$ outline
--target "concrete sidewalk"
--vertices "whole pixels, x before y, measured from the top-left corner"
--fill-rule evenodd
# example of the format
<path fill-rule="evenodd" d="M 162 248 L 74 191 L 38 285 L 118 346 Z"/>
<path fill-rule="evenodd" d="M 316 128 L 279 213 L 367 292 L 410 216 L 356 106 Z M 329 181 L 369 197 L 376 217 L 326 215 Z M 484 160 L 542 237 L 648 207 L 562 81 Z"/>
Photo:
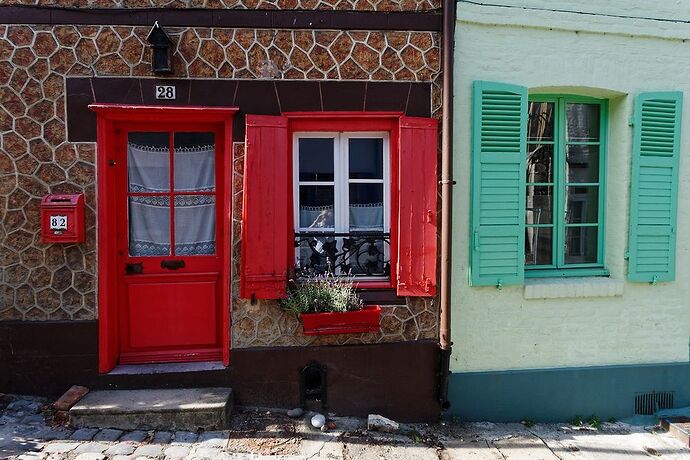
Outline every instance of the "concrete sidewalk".
<path fill-rule="evenodd" d="M 572 427 L 568 424 L 537 424 L 528 428 L 520 424 L 464 423 L 402 425 L 399 433 L 391 434 L 366 431 L 366 420 L 332 416 L 328 419 L 336 424 L 336 428 L 323 432 L 311 428 L 307 418 L 291 419 L 281 412 L 261 410 L 239 410 L 232 416 L 230 430 L 207 432 L 129 431 L 84 428 L 76 430 L 46 423 L 46 401 L 38 398 L 5 396 L 5 404 L 0 404 L 0 458 L 48 460 L 57 459 L 97 460 L 172 459 L 281 459 L 365 460 L 384 459 L 419 460 L 498 459 L 570 459 L 690 458 L 690 450 L 668 434 L 620 423 L 606 423 L 597 431 Z"/>

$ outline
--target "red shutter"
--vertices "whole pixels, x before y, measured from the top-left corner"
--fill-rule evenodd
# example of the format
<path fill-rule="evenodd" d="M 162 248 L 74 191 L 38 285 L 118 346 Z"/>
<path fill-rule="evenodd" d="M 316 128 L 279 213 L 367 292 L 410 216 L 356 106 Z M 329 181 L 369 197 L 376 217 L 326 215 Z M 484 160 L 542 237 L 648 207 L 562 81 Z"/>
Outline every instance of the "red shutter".
<path fill-rule="evenodd" d="M 399 193 L 397 295 L 402 296 L 434 296 L 436 292 L 437 234 L 437 119 L 402 117 L 400 122 Z"/>
<path fill-rule="evenodd" d="M 240 291 L 243 298 L 274 299 L 285 297 L 286 291 L 288 264 L 288 249 L 289 239 L 288 216 L 289 180 L 287 118 L 278 116 L 246 115 L 246 130 L 243 214 L 242 230 L 241 279 Z"/>

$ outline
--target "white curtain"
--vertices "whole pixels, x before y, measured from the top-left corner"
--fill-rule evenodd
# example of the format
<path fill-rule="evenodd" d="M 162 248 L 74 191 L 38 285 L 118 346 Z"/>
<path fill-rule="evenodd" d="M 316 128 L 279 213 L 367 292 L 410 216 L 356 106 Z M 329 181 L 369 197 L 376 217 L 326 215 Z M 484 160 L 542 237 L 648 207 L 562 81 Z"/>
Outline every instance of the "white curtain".
<path fill-rule="evenodd" d="M 352 204 L 349 208 L 349 227 L 351 231 L 383 231 L 383 203 L 372 203 L 370 204 Z M 331 204 L 327 206 L 300 206 L 300 226 L 304 228 L 320 229 L 323 228 L 334 228 L 334 208 Z"/>
<path fill-rule="evenodd" d="M 170 199 L 166 196 L 136 196 L 129 199 L 130 256 L 151 256 L 170 255 Z M 215 197 L 208 195 L 176 195 L 175 200 L 175 255 L 199 255 L 215 253 Z M 129 143 L 128 148 L 128 172 L 130 185 L 129 189 L 133 192 L 169 192 L 169 158 L 168 149 L 137 145 Z M 212 191 L 215 187 L 215 151 L 213 146 L 201 146 L 197 147 L 176 149 L 174 153 L 175 183 L 175 192 Z"/>
<path fill-rule="evenodd" d="M 169 183 L 170 179 L 169 166 L 169 149 L 167 148 L 145 146 L 128 143 L 128 165 L 129 187 L 129 192 L 164 192 L 169 191 Z"/>
<path fill-rule="evenodd" d="M 350 224 L 350 230 L 357 231 L 383 231 L 383 203 L 372 203 L 370 204 L 351 204 L 349 216 Z"/>
<path fill-rule="evenodd" d="M 313 229 L 330 228 L 334 228 L 334 208 L 331 204 L 330 206 L 300 206 L 300 226 Z"/>

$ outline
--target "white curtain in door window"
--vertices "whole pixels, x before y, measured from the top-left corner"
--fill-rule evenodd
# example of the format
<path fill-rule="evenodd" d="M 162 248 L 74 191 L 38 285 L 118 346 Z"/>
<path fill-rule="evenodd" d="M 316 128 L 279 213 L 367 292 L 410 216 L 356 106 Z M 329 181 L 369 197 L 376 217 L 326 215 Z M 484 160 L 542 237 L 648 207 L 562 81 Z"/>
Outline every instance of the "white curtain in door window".
<path fill-rule="evenodd" d="M 170 196 L 130 196 L 129 201 L 129 251 L 131 256 L 164 256 L 170 254 Z"/>
<path fill-rule="evenodd" d="M 175 255 L 197 255 L 214 254 L 216 249 L 215 220 L 215 197 L 210 195 L 175 195 Z M 147 197 L 131 197 L 129 210 L 130 228 L 130 255 L 135 256 L 170 255 L 170 203 L 168 197 Z M 130 192 L 164 192 L 169 190 L 169 158 L 167 149 L 147 147 L 129 143 L 128 148 Z M 200 146 L 198 147 L 185 147 L 175 151 L 175 182 L 174 187 L 176 192 L 202 191 L 212 191 L 215 187 L 215 150 L 213 146 Z"/>
<path fill-rule="evenodd" d="M 166 147 L 152 147 L 128 143 L 128 164 L 129 190 L 132 192 L 164 192 L 169 190 L 170 175 L 169 164 L 169 149 Z"/>
<path fill-rule="evenodd" d="M 175 147 L 174 153 L 175 183 L 175 191 L 213 191 L 215 187 L 215 145 L 206 145 L 208 146 L 188 147 Z"/>
<path fill-rule="evenodd" d="M 208 195 L 177 195 L 175 199 L 175 255 L 204 255 L 215 254 L 215 197 Z"/>
<path fill-rule="evenodd" d="M 349 217 L 350 221 L 350 230 L 357 231 L 383 231 L 383 203 L 371 203 L 369 204 L 351 204 Z"/>

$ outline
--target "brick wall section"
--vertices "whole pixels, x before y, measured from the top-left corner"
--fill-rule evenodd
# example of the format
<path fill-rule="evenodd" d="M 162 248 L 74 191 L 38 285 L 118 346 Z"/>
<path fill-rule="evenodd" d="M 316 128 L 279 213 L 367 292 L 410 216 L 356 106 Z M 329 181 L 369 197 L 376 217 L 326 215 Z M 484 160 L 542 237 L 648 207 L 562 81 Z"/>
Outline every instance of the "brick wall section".
<path fill-rule="evenodd" d="M 272 9 L 335 10 L 380 11 L 427 11 L 441 9 L 441 0 L 282 0 L 3 0 L 2 5 L 26 5 L 72 7 L 89 8 L 139 8 L 156 7 L 179 8 L 225 8 L 248 9 Z"/>
<path fill-rule="evenodd" d="M 95 144 L 67 142 L 65 114 L 65 82 L 68 77 L 87 76 L 150 77 L 150 52 L 144 43 L 149 27 L 85 26 L 43 26 L 0 26 L 0 320 L 96 319 L 96 307 Z M 387 81 L 420 81 L 432 83 L 432 114 L 440 117 L 440 35 L 430 32 L 383 32 L 168 28 L 175 45 L 173 78 Z M 436 338 L 438 333 L 438 301 L 407 300 L 406 304 L 384 308 L 381 333 L 309 338 L 297 333 L 299 322 L 281 311 L 273 301 L 254 305 L 237 298 L 239 253 L 243 143 L 235 143 L 234 220 L 232 326 L 233 347 L 341 343 L 363 343 Z M 87 241 L 80 245 L 45 245 L 40 242 L 39 201 L 46 193 L 85 192 Z"/>

